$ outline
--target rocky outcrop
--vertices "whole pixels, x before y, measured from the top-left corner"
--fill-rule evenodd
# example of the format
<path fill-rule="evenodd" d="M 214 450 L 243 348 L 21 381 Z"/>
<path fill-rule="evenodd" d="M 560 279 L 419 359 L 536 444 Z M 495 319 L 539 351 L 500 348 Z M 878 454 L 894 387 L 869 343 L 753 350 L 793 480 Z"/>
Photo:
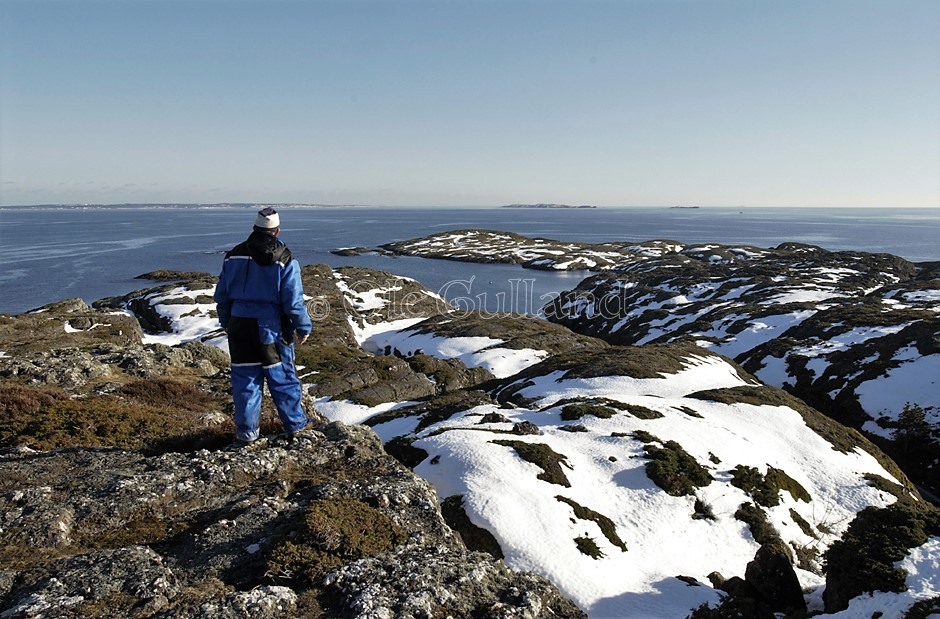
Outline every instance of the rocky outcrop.
<path fill-rule="evenodd" d="M 596 616 L 622 616 L 640 607 L 647 617 L 685 616 L 700 602 L 711 613 L 722 592 L 700 584 L 713 569 L 739 575 L 720 587 L 764 614 L 802 609 L 791 560 L 808 570 L 822 570 L 819 553 L 843 535 L 845 525 L 864 505 L 883 508 L 902 498 L 931 515 L 898 469 L 873 444 L 781 390 L 763 386 L 743 368 L 691 342 L 619 347 L 536 318 L 453 311 L 414 281 L 365 270 L 302 269 L 316 333 L 297 353 L 301 379 L 322 410 L 365 409 L 370 427 L 323 422 L 319 429 L 288 442 L 266 397 L 261 441 L 241 450 L 229 447 L 232 434 L 226 353 L 208 304 L 212 281 L 161 275 L 174 283 L 98 304 L 99 311 L 71 303 L 36 314 L 61 325 L 77 313 L 108 314 L 133 303 L 169 320 L 174 332 L 148 333 L 125 343 L 99 327 L 87 329 L 68 347 L 43 349 L 0 338 L 0 426 L 0 614 L 9 617 L 51 616 L 254 617 L 583 617 L 575 602 Z M 564 595 L 544 578 L 507 566 L 551 575 Z"/>
<path fill-rule="evenodd" d="M 632 257 L 635 253 L 628 248 L 614 243 L 598 245 L 584 243 L 564 242 L 547 239 L 533 239 L 515 233 L 473 229 L 444 232 L 422 238 L 385 244 L 380 246 L 381 250 L 394 254 L 470 262 L 519 264 L 527 268 L 554 270 L 601 270 L 611 268 Z"/>
<path fill-rule="evenodd" d="M 471 553 L 444 522 L 433 489 L 386 453 L 374 433 L 363 427 L 331 424 L 292 442 L 280 436 L 270 402 L 265 398 L 262 430 L 269 437 L 240 451 L 224 447 L 231 439 L 226 352 L 202 341 L 209 332 L 193 332 L 178 345 L 143 343 L 139 323 L 121 310 L 131 310 L 148 329 L 180 328 L 179 316 L 210 317 L 201 307 L 211 292 L 211 281 L 165 275 L 174 283 L 103 301 L 93 310 L 80 301 L 52 305 L 8 320 L 39 325 L 39 339 L 19 341 L 19 329 L 10 328 L 1 340 L 0 377 L 0 536 L 0 612 L 5 617 L 57 616 L 252 617 L 316 616 L 335 617 L 434 616 L 445 611 L 454 617 L 584 617 L 583 613 L 543 578 L 511 571 L 487 555 Z M 303 270 L 309 296 L 333 303 L 333 321 L 321 316 L 316 336 L 328 345 L 309 349 L 309 356 L 321 362 L 323 387 L 333 384 L 345 396 L 382 402 L 413 398 L 418 383 L 426 396 L 490 378 L 487 373 L 441 360 L 373 356 L 359 349 L 348 316 L 394 319 L 396 308 L 355 307 L 337 284 L 345 282 L 328 269 L 314 267 Z M 72 334 L 64 325 L 77 318 L 97 320 L 104 316 L 123 319 L 133 337 L 121 340 L 101 326 Z M 417 304 L 407 289 L 404 312 L 434 312 L 443 301 L 422 293 Z M 357 281 L 377 275 L 354 270 Z M 47 323 L 57 328 L 46 337 L 41 330 Z"/>
<path fill-rule="evenodd" d="M 771 249 L 713 244 L 686 245 L 673 241 L 597 244 L 569 243 L 485 230 L 458 230 L 385 245 L 384 250 L 410 255 L 465 261 L 513 263 L 532 268 L 600 271 L 543 308 L 545 316 L 578 332 L 621 345 L 691 342 L 734 359 L 764 382 L 784 388 L 841 422 L 869 433 L 905 465 L 911 475 L 931 493 L 939 494 L 937 467 L 940 460 L 940 403 L 936 378 L 940 363 L 940 280 L 936 263 L 913 264 L 897 256 L 850 251 L 833 252 L 807 244 L 785 243 Z M 913 417 L 919 449 L 909 453 Z"/>
<path fill-rule="evenodd" d="M 130 346 L 141 343 L 142 334 L 140 325 L 134 318 L 123 313 L 89 308 L 82 299 L 69 299 L 16 315 L 0 315 L 0 349 L 8 356 L 37 352 L 47 352 L 53 349 L 83 348 L 109 342 L 119 346 Z"/>
<path fill-rule="evenodd" d="M 206 273 L 167 271 L 157 271 L 139 276 L 139 278 L 174 282 L 120 296 L 98 300 L 93 305 L 98 308 L 119 310 L 130 314 L 136 318 L 145 332 L 153 334 L 179 330 L 173 321 L 188 317 L 202 318 L 207 317 L 215 317 L 215 304 L 212 296 L 217 278 Z M 180 306 L 187 306 L 186 312 L 178 312 L 173 309 Z"/>
<path fill-rule="evenodd" d="M 931 278 L 929 265 L 920 267 L 895 256 L 860 252 L 830 252 L 814 246 L 788 243 L 769 250 L 715 245 L 681 248 L 657 256 L 645 255 L 620 263 L 609 272 L 593 276 L 542 309 L 550 320 L 616 344 L 691 343 L 731 357 L 766 383 L 784 388 L 841 422 L 867 432 L 905 465 L 909 474 L 931 492 L 938 493 L 936 469 L 940 448 L 940 404 L 935 376 L 940 363 L 940 279 Z M 906 431 L 900 419 L 906 408 L 922 414 L 921 455 L 911 459 L 896 441 L 898 431 Z"/>
<path fill-rule="evenodd" d="M 584 616 L 542 578 L 510 572 L 486 555 L 471 554 L 443 521 L 433 490 L 386 454 L 373 433 L 363 428 L 333 424 L 291 442 L 275 438 L 249 448 L 153 456 L 117 450 L 70 450 L 40 454 L 22 453 L 0 457 L 0 516 L 5 589 L 0 594 L 3 617 L 56 616 L 60 617 L 107 616 L 202 617 L 268 616 L 390 617 L 424 611 L 429 617 L 445 608 L 463 618 L 493 611 L 489 616 L 576 617 Z M 394 546 L 386 539 L 376 540 L 369 555 L 347 557 L 348 545 L 332 546 L 327 537 L 343 529 L 345 517 L 372 521 L 400 531 Z M 304 516 L 324 501 L 332 507 L 330 522 L 314 521 L 319 530 L 310 534 Z M 326 574 L 309 581 L 297 568 L 321 564 Z M 309 535 L 308 555 L 298 564 L 296 540 Z"/>

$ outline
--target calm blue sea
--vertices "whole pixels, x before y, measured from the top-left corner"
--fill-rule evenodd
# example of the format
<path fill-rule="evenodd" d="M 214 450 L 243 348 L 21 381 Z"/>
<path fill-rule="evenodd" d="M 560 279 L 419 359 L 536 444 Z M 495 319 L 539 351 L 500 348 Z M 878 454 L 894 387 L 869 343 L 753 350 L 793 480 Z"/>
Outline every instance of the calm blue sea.
<path fill-rule="evenodd" d="M 670 209 L 666 208 L 530 209 L 477 208 L 465 209 L 343 207 L 343 208 L 282 208 L 282 237 L 302 264 L 358 265 L 413 277 L 435 290 L 445 290 L 449 298 L 471 298 L 490 310 L 532 311 L 542 304 L 540 297 L 574 287 L 587 273 L 549 273 L 505 265 L 478 265 L 418 258 L 377 256 L 339 257 L 328 253 L 337 247 L 376 245 L 452 229 L 477 228 L 512 231 L 531 236 L 590 242 L 671 239 L 688 243 L 743 243 L 769 248 L 787 240 L 813 244 L 829 249 L 893 253 L 914 261 L 940 261 L 940 209 L 864 209 L 728 208 Z M 0 313 L 17 313 L 65 298 L 80 297 L 90 301 L 146 287 L 151 283 L 133 279 L 138 274 L 158 269 L 218 272 L 223 252 L 247 237 L 254 218 L 254 208 L 56 209 L 24 207 L 0 209 Z"/>

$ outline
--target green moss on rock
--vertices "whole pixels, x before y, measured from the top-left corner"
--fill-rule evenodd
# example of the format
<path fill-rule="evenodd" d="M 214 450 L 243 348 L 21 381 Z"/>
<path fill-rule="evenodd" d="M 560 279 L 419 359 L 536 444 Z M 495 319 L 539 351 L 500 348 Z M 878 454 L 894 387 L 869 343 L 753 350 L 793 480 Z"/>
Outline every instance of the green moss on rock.
<path fill-rule="evenodd" d="M 804 487 L 791 477 L 783 470 L 768 466 L 768 470 L 765 476 L 765 480 L 769 486 L 775 488 L 779 491 L 787 491 L 795 501 L 799 501 L 808 502 L 812 501 L 812 497 Z"/>
<path fill-rule="evenodd" d="M 632 434 L 640 440 L 644 440 L 646 457 L 650 459 L 646 464 L 646 472 L 650 479 L 670 495 L 677 496 L 693 496 L 696 488 L 706 486 L 713 481 L 712 475 L 675 441 L 666 441 L 661 448 L 651 442 L 658 440 L 647 432 L 637 431 Z"/>
<path fill-rule="evenodd" d="M 740 488 L 760 505 L 767 507 L 772 507 L 779 504 L 779 494 L 777 489 L 768 484 L 764 476 L 754 467 L 742 465 L 737 465 L 732 471 L 731 485 Z"/>
<path fill-rule="evenodd" d="M 570 483 L 562 469 L 562 465 L 568 466 L 566 456 L 557 453 L 546 444 L 509 440 L 496 440 L 491 443 L 513 448 L 521 458 L 538 466 L 544 471 L 536 477 L 541 480 L 566 487 L 570 487 Z"/>
<path fill-rule="evenodd" d="M 791 508 L 789 512 L 791 519 L 801 530 L 804 534 L 811 538 L 818 539 L 818 536 L 810 524 L 797 512 Z"/>
<path fill-rule="evenodd" d="M 910 500 L 910 497 L 906 494 L 905 490 L 902 486 L 879 475 L 871 473 L 865 473 L 864 477 L 870 486 L 887 493 L 891 494 L 901 500 Z"/>
<path fill-rule="evenodd" d="M 767 507 L 777 506 L 780 502 L 779 492 L 786 489 L 794 500 L 801 500 L 807 502 L 811 500 L 809 493 L 797 482 L 783 471 L 769 466 L 766 475 L 760 473 L 757 468 L 738 464 L 732 471 L 731 484 L 743 490 L 760 505 Z"/>
<path fill-rule="evenodd" d="M 284 580 L 310 584 L 315 582 L 332 569 L 355 560 L 380 554 L 391 550 L 407 540 L 407 534 L 390 519 L 379 511 L 355 499 L 339 497 L 329 499 L 313 500 L 306 510 L 301 528 L 296 538 L 282 541 L 271 549 L 267 563 L 267 572 L 277 580 Z"/>
<path fill-rule="evenodd" d="M 580 536 L 574 539 L 576 546 L 581 553 L 594 559 L 599 559 L 605 556 L 593 539 L 587 536 Z"/>
<path fill-rule="evenodd" d="M 617 411 L 607 406 L 592 404 L 568 404 L 563 407 L 561 413 L 561 419 L 565 421 L 575 421 L 586 415 L 591 415 L 598 418 L 604 419 L 608 419 L 617 414 Z"/>
<path fill-rule="evenodd" d="M 759 507 L 752 503 L 743 503 L 734 514 L 735 518 L 747 524 L 755 541 L 760 545 L 777 543 L 781 541 L 779 533 L 770 522 L 765 512 Z"/>
<path fill-rule="evenodd" d="M 662 418 L 666 415 L 662 413 L 640 405 L 630 404 L 624 404 L 624 410 L 631 415 L 640 419 L 646 420 L 650 420 Z"/>
<path fill-rule="evenodd" d="M 566 504 L 573 508 L 576 517 L 582 520 L 587 520 L 595 522 L 609 542 L 623 551 L 627 552 L 627 547 L 616 532 L 616 527 L 612 520 L 604 515 L 583 506 L 573 500 L 558 494 L 555 499 Z"/>
<path fill-rule="evenodd" d="M 134 383 L 127 387 L 132 401 L 111 395 L 98 395 L 74 400 L 59 389 L 27 387 L 13 384 L 0 385 L 0 447 L 24 445 L 43 450 L 67 447 L 116 447 L 126 449 L 145 449 L 153 451 L 184 451 L 214 443 L 212 434 L 227 435 L 229 428 L 202 429 L 202 404 L 220 411 L 223 406 L 220 402 L 188 386 L 168 381 L 157 380 Z"/>
<path fill-rule="evenodd" d="M 663 442 L 654 435 L 644 430 L 637 430 L 630 433 L 630 436 L 635 439 L 644 443 Z"/>

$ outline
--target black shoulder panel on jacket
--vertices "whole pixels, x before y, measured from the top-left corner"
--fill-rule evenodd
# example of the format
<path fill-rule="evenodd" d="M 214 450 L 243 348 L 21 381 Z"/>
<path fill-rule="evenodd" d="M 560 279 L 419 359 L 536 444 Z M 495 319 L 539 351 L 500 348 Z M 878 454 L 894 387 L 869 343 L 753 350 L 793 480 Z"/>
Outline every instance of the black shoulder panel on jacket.
<path fill-rule="evenodd" d="M 272 235 L 261 232 L 254 231 L 245 242 L 232 250 L 232 255 L 246 255 L 251 257 L 254 261 L 263 266 L 267 266 L 277 263 L 286 266 L 292 258 L 291 252 L 285 244 Z M 235 253 L 236 250 L 244 251 L 244 253 Z"/>

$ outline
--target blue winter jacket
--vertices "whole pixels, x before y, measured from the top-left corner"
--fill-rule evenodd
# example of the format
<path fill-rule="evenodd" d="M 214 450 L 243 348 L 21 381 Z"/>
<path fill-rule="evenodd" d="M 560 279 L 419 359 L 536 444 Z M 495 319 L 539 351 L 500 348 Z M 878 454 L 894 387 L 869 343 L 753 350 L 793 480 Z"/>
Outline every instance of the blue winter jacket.
<path fill-rule="evenodd" d="M 226 254 L 214 295 L 219 321 L 224 329 L 232 316 L 260 319 L 267 323 L 275 321 L 288 322 L 291 330 L 305 336 L 312 331 L 312 323 L 305 306 L 299 265 L 293 258 L 287 246 L 271 234 L 256 230 L 247 239 Z"/>

